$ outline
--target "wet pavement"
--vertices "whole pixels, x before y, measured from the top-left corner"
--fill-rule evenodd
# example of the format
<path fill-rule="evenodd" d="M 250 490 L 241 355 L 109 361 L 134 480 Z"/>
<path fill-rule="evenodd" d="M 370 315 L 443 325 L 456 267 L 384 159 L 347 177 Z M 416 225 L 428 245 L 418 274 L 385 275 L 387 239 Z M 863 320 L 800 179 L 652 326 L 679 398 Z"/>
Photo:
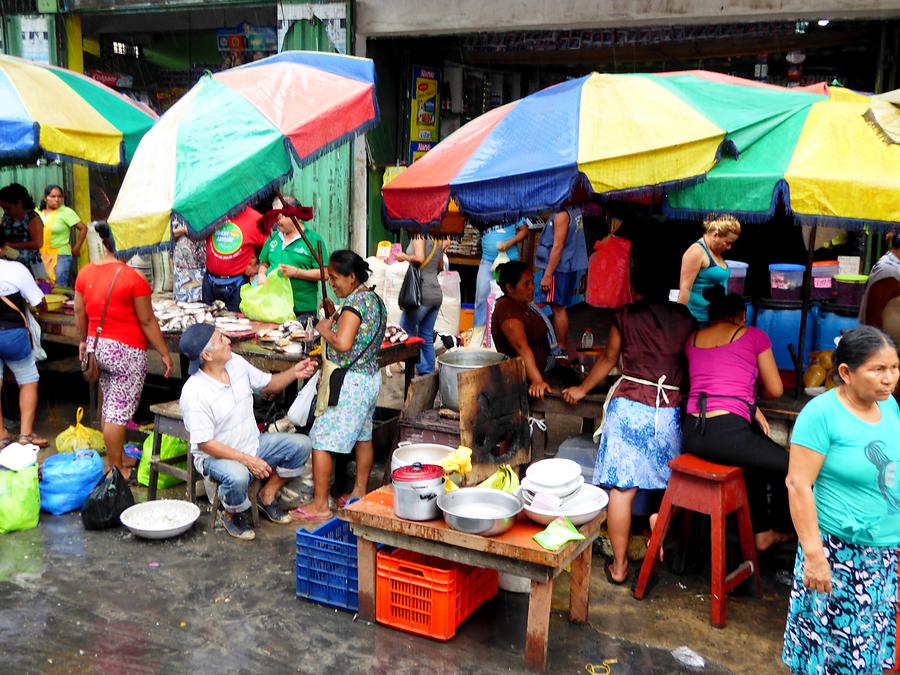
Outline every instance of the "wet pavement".
<path fill-rule="evenodd" d="M 42 514 L 38 529 L 0 536 L 0 644 L 3 673 L 400 673 L 521 673 L 528 597 L 501 591 L 460 627 L 455 638 L 445 644 L 354 619 L 352 614 L 300 600 L 295 595 L 295 527 L 263 523 L 254 542 L 238 542 L 209 527 L 205 501 L 204 512 L 192 531 L 177 539 L 157 542 L 137 539 L 124 530 L 85 532 L 77 513 L 59 517 Z M 728 627 L 716 630 L 709 625 L 709 580 L 704 570 L 675 576 L 663 569 L 658 585 L 642 603 L 633 599 L 627 586 L 610 586 L 603 575 L 602 559 L 594 555 L 589 626 L 572 625 L 567 622 L 568 574 L 560 575 L 555 588 L 549 643 L 549 673 L 584 673 L 591 663 L 598 674 L 606 672 L 599 664 L 611 659 L 609 675 L 680 673 L 782 673 L 780 654 L 788 590 L 773 581 L 775 567 L 765 571 L 763 597 L 728 596 Z M 78 401 L 83 401 L 84 384 L 78 379 L 54 381 L 43 380 L 37 431 L 52 439 L 73 421 Z M 551 446 L 578 432 L 577 420 L 563 417 L 550 424 Z M 670 652 L 684 645 L 706 659 L 704 669 L 692 669 L 677 662 Z M 402 377 L 385 378 L 382 404 L 400 407 Z M 178 393 L 157 388 L 145 390 L 145 399 L 170 400 Z M 145 489 L 134 490 L 139 502 L 147 497 Z M 178 488 L 167 493 L 178 498 Z"/>
<path fill-rule="evenodd" d="M 27 673 L 285 673 L 289 672 L 406 673 L 436 672 L 449 674 L 522 672 L 527 597 L 503 592 L 476 612 L 449 643 L 436 642 L 354 619 L 354 615 L 301 600 L 294 596 L 294 527 L 264 524 L 255 543 L 230 540 L 221 530 L 209 531 L 205 512 L 193 530 L 175 541 L 143 541 L 122 530 L 85 533 L 77 513 L 59 517 L 43 515 L 39 529 L 5 535 L 0 540 L 0 623 L 6 672 Z M 557 589 L 550 635 L 549 673 L 585 673 L 585 666 L 616 658 L 611 673 L 674 673 L 695 671 L 680 665 L 667 650 L 609 637 L 590 626 L 571 626 L 561 613 L 566 603 L 565 582 Z M 705 673 L 724 673 L 728 670 L 707 662 Z"/>

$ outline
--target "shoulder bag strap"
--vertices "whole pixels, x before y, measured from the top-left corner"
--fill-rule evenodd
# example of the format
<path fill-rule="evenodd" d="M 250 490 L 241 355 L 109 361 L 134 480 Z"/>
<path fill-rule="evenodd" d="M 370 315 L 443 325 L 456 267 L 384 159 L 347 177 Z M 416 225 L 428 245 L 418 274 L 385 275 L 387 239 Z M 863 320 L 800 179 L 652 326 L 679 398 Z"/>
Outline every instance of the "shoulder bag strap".
<path fill-rule="evenodd" d="M 437 241 L 434 241 L 434 244 L 432 250 L 421 265 L 419 269 L 424 269 L 430 262 L 433 258 L 435 254 L 438 247 Z"/>
<path fill-rule="evenodd" d="M 114 288 L 117 278 L 125 266 L 125 264 L 121 263 L 119 268 L 115 272 L 109 287 L 104 306 L 95 336 L 95 346 L 101 335 L 106 316 L 112 292 Z"/>
<path fill-rule="evenodd" d="M 32 344 L 33 349 L 36 347 L 34 339 L 27 319 L 23 312 L 6 296 L 0 296 L 0 300 L 17 312 L 23 319 L 24 327 L 28 334 Z"/>
<path fill-rule="evenodd" d="M 347 371 L 360 360 L 363 355 L 365 355 L 376 341 L 379 335 L 382 331 L 382 326 L 384 310 L 384 307 L 380 297 L 379 298 L 376 293 L 376 298 L 379 310 L 379 317 L 378 328 L 370 341 L 366 346 L 346 367 Z"/>

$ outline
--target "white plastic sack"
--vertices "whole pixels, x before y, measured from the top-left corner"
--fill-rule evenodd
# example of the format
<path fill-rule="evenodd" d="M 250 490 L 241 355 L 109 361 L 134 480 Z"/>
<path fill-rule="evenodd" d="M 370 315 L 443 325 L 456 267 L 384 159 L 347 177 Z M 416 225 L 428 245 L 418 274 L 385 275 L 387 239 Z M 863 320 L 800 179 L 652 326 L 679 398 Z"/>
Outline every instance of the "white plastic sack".
<path fill-rule="evenodd" d="M 385 277 L 387 266 L 384 261 L 377 257 L 371 255 L 366 261 L 371 271 L 368 281 L 366 283 L 367 286 L 374 287 L 375 292 L 378 296 L 383 298 L 385 281 Z"/>
<path fill-rule="evenodd" d="M 105 253 L 105 248 L 100 237 L 95 230 L 96 223 L 92 222 L 87 227 L 86 243 L 88 251 L 89 259 L 91 263 L 97 262 L 103 258 Z"/>
<path fill-rule="evenodd" d="M 397 262 L 386 266 L 384 281 L 384 289 L 382 297 L 387 311 L 387 324 L 399 325 L 402 312 L 398 303 L 399 293 L 409 266 L 408 262 Z"/>
<path fill-rule="evenodd" d="M 173 291 L 173 270 L 171 253 L 167 251 L 156 251 L 151 254 L 152 282 L 152 289 L 154 293 L 164 293 Z"/>
<path fill-rule="evenodd" d="M 41 339 L 42 334 L 40 325 L 30 311 L 26 311 L 25 315 L 27 319 L 34 345 L 33 350 L 33 354 L 37 362 L 46 360 L 48 357 L 46 351 L 42 348 Z"/>
<path fill-rule="evenodd" d="M 313 411 L 313 404 L 316 396 L 320 373 L 317 371 L 305 384 L 298 394 L 295 400 L 288 411 L 287 416 L 290 422 L 299 428 L 305 428 L 308 424 L 310 415 Z"/>
<path fill-rule="evenodd" d="M 445 271 L 438 274 L 438 279 L 443 295 L 443 300 L 435 324 L 435 333 L 455 336 L 459 334 L 461 306 L 460 276 L 458 272 L 452 271 Z"/>

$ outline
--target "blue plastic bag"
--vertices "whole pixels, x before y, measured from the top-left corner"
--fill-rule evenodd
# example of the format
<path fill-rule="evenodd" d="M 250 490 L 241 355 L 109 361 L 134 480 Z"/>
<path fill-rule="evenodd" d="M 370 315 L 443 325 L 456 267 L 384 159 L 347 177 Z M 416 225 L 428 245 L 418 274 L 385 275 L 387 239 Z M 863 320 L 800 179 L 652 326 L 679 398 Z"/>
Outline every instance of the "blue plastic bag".
<path fill-rule="evenodd" d="M 83 449 L 67 453 L 59 453 L 48 458 L 42 465 L 42 479 L 39 484 L 41 509 L 54 515 L 59 515 L 80 509 L 93 488 L 100 482 L 104 475 L 103 460 L 95 450 Z"/>

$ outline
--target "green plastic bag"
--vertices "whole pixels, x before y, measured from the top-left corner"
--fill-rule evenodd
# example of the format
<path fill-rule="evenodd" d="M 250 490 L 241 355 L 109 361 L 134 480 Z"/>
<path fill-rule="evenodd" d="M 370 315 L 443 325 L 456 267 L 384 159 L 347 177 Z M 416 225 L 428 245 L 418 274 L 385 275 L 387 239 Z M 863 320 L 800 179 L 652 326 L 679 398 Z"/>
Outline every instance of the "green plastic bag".
<path fill-rule="evenodd" d="M 276 269 L 268 273 L 266 282 L 262 286 L 242 285 L 240 293 L 241 297 L 240 310 L 247 318 L 257 321 L 281 324 L 296 318 L 293 308 L 293 295 L 290 281 Z"/>
<path fill-rule="evenodd" d="M 38 468 L 37 463 L 17 471 L 13 471 L 6 469 L 0 469 L 0 533 L 31 529 L 38 525 L 40 509 L 40 498 L 38 482 Z"/>
<path fill-rule="evenodd" d="M 163 434 L 160 449 L 160 459 L 169 459 L 188 453 L 188 446 L 185 440 Z M 143 486 L 149 486 L 150 464 L 154 435 L 152 432 L 144 442 L 141 459 L 138 466 L 137 483 Z M 157 489 L 164 489 L 184 483 L 181 479 L 159 472 L 157 479 Z M 180 468 L 187 469 L 186 461 L 173 466 Z M 187 461 L 191 460 L 190 456 Z"/>

